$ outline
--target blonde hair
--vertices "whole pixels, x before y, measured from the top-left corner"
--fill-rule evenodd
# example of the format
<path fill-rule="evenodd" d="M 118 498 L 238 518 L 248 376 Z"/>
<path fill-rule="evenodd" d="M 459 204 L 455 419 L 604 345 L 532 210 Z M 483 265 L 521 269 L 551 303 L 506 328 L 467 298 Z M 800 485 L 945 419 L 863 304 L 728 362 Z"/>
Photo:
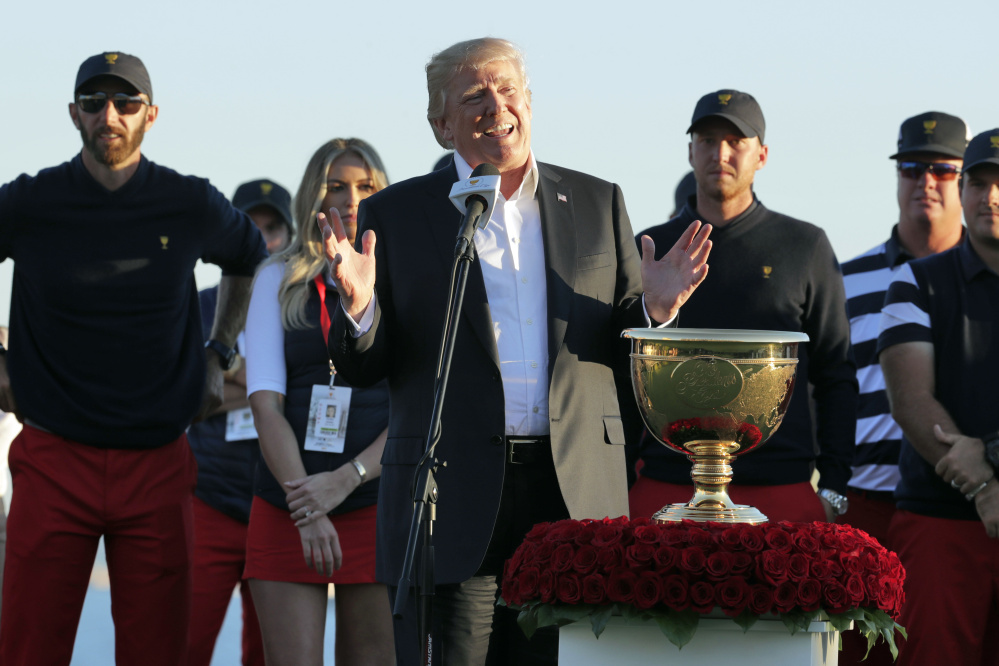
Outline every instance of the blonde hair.
<path fill-rule="evenodd" d="M 281 307 L 282 324 L 285 330 L 306 329 L 315 326 L 306 319 L 306 306 L 309 296 L 308 284 L 324 272 L 327 266 L 322 239 L 316 220 L 327 191 L 327 179 L 330 166 L 338 159 L 347 154 L 354 154 L 362 160 L 369 173 L 376 192 L 388 186 L 388 179 L 381 158 L 371 145 L 358 138 L 337 138 L 329 141 L 318 149 L 310 159 L 295 197 L 293 206 L 297 229 L 297 233 L 291 245 L 283 252 L 270 258 L 264 265 L 277 262 L 284 262 L 285 269 L 280 283 L 278 297 Z"/>
<path fill-rule="evenodd" d="M 522 51 L 512 43 L 503 39 L 487 37 L 457 43 L 433 56 L 426 66 L 428 93 L 429 98 L 427 117 L 438 143 L 446 149 L 454 149 L 453 143 L 444 139 L 434 122 L 445 116 L 448 87 L 453 79 L 463 70 L 470 69 L 474 71 L 495 61 L 510 61 L 517 69 L 528 97 L 530 93 L 525 57 Z"/>

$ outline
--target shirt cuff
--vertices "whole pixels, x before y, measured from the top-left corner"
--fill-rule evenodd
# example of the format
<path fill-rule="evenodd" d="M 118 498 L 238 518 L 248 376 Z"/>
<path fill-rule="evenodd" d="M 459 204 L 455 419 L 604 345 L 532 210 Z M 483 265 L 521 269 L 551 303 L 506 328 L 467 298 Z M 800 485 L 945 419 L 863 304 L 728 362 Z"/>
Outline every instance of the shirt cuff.
<path fill-rule="evenodd" d="M 344 309 L 341 300 L 341 308 L 347 320 L 351 327 L 351 333 L 354 338 L 359 338 L 369 331 L 372 325 L 374 316 L 374 306 L 377 298 L 375 293 L 372 293 L 372 297 L 359 322 L 355 322 L 353 318 Z"/>
<path fill-rule="evenodd" d="M 661 323 L 657 322 L 653 322 L 647 310 L 646 305 L 645 299 L 645 295 L 643 292 L 642 298 L 642 302 L 643 312 L 647 322 L 650 327 L 654 326 L 656 328 L 663 328 L 668 326 L 676 319 L 676 315 L 668 321 Z"/>

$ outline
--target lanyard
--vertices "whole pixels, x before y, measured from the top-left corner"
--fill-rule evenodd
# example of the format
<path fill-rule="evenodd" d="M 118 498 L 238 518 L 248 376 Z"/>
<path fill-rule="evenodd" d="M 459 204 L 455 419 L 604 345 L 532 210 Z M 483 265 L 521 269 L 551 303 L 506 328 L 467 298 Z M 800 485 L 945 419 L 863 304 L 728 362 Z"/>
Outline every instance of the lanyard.
<path fill-rule="evenodd" d="M 331 319 L 325 304 L 326 288 L 326 284 L 322 274 L 316 276 L 314 281 L 317 289 L 320 300 L 320 322 L 325 343 L 328 346 L 329 335 L 331 327 Z M 331 375 L 330 384 L 332 387 L 336 371 L 331 359 L 330 362 L 330 373 Z"/>

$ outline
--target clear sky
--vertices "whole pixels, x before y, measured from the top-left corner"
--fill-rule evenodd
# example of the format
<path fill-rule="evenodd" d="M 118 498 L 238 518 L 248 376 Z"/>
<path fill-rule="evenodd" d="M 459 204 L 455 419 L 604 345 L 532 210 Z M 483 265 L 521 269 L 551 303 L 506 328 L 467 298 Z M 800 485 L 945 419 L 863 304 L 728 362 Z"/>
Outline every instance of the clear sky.
<path fill-rule="evenodd" d="M 160 115 L 141 148 L 150 159 L 182 172 L 206 176 L 228 197 L 242 181 L 268 176 L 295 192 L 309 155 L 328 138 L 353 135 L 370 141 L 381 154 L 393 182 L 426 172 L 442 153 L 426 121 L 425 63 L 432 54 L 460 40 L 487 35 L 509 38 L 526 51 L 533 95 L 533 146 L 538 159 L 598 175 L 622 185 L 635 232 L 667 219 L 675 185 L 687 169 L 687 127 L 697 98 L 726 86 L 753 93 L 766 114 L 769 163 L 756 177 L 756 192 L 768 207 L 817 224 L 826 231 L 842 261 L 884 240 L 897 217 L 896 178 L 891 160 L 901 120 L 926 110 L 940 110 L 964 117 L 974 133 L 999 126 L 999 88 L 995 83 L 996 2 L 746 2 L 607 1 L 471 3 L 288 0 L 284 2 L 189 0 L 153 3 L 91 4 L 61 0 L 1 0 L 0 5 L 0 183 L 67 160 L 80 150 L 80 139 L 67 114 L 77 67 L 86 57 L 110 49 L 141 56 L 149 70 Z M 0 264 L 0 320 L 7 321 L 12 263 Z M 198 282 L 207 287 L 218 273 L 203 269 Z"/>

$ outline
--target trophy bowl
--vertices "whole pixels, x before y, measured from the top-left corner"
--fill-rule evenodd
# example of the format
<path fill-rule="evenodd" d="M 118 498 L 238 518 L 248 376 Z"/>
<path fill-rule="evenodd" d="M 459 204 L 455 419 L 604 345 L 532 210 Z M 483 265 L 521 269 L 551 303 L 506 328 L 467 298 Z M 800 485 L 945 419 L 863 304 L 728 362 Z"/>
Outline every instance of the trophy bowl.
<path fill-rule="evenodd" d="M 727 494 L 734 458 L 763 445 L 780 426 L 794 389 L 798 344 L 808 341 L 808 335 L 798 332 L 667 328 L 663 329 L 626 329 L 621 335 L 631 340 L 631 378 L 639 409 L 649 432 L 664 445 L 689 457 L 693 464 L 694 495 L 687 504 L 674 504 L 663 508 L 652 517 L 657 522 L 688 520 L 728 523 L 766 523 L 767 517 L 754 507 L 734 504 Z"/>

